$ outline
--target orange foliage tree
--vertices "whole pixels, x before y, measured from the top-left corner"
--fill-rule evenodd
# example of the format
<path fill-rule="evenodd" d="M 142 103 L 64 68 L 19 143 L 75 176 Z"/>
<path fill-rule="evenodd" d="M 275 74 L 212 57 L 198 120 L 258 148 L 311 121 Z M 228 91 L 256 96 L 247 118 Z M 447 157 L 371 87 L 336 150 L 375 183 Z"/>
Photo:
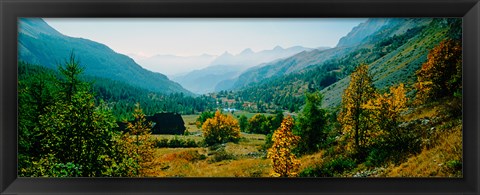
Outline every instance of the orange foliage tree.
<path fill-rule="evenodd" d="M 211 145 L 233 141 L 237 141 L 240 137 L 240 130 L 239 125 L 236 119 L 231 116 L 221 114 L 219 110 L 217 110 L 214 117 L 208 119 L 204 122 L 202 126 L 203 134 L 205 141 L 206 145 Z"/>
<path fill-rule="evenodd" d="M 346 143 L 346 150 L 351 151 L 358 150 L 366 145 L 368 135 L 368 131 L 372 125 L 371 116 L 371 112 L 363 107 L 374 95 L 375 89 L 372 82 L 372 78 L 368 71 L 368 65 L 359 65 L 350 76 L 350 84 L 345 90 L 342 99 L 341 110 L 338 116 L 338 121 L 342 127 L 342 138 Z"/>
<path fill-rule="evenodd" d="M 447 96 L 452 96 L 456 94 L 461 95 L 462 87 L 462 48 L 461 41 L 457 40 L 446 40 L 443 41 L 429 52 L 426 62 L 422 65 L 421 69 L 416 72 L 417 80 L 415 87 L 417 90 L 417 102 L 422 103 L 428 100 L 433 100 Z"/>
<path fill-rule="evenodd" d="M 268 150 L 267 157 L 273 161 L 273 176 L 282 177 L 296 176 L 300 166 L 299 159 L 298 161 L 292 151 L 298 143 L 301 137 L 293 135 L 292 130 L 294 123 L 292 116 L 287 116 L 283 121 L 278 129 L 274 133 L 272 137 L 273 144 L 271 148 Z"/>

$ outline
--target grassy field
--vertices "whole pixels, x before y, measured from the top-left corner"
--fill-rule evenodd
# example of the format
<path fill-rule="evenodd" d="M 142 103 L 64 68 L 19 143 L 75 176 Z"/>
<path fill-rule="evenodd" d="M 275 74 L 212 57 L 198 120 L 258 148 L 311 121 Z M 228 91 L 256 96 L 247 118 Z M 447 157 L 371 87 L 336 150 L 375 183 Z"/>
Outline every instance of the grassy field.
<path fill-rule="evenodd" d="M 268 177 L 271 171 L 271 164 L 270 160 L 265 158 L 266 154 L 262 147 L 265 142 L 265 135 L 241 133 L 241 140 L 237 143 L 228 143 L 213 147 L 181 148 L 155 148 L 154 160 L 149 167 L 146 176 L 151 177 Z M 203 140 L 201 129 L 196 127 L 195 122 L 198 115 L 182 115 L 183 119 L 189 135 L 152 135 L 156 139 L 184 139 L 182 140 L 192 139 L 198 142 Z M 246 117 L 252 117 L 255 114 L 250 114 Z M 239 114 L 245 114 L 240 111 Z"/>
<path fill-rule="evenodd" d="M 265 141 L 265 136 L 256 134 L 242 134 L 241 140 L 237 143 L 228 143 L 213 147 L 181 148 L 155 148 L 155 158 L 147 173 L 147 177 L 264 177 L 269 176 L 271 169 L 270 160 L 265 158 L 266 153 L 261 149 Z M 192 138 L 197 139 L 201 139 L 201 137 L 191 135 L 187 136 L 179 136 L 178 138 L 183 139 Z M 171 137 L 171 135 L 157 135 L 162 138 Z"/>

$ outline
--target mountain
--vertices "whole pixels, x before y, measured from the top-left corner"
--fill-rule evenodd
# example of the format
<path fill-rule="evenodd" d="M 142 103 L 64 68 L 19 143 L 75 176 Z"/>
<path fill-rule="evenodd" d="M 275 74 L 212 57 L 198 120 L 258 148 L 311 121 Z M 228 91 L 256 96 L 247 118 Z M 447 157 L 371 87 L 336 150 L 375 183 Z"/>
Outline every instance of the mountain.
<path fill-rule="evenodd" d="M 178 84 L 168 79 L 165 75 L 149 71 L 143 68 L 132 59 L 125 55 L 117 53 L 104 44 L 98 43 L 87 39 L 70 37 L 62 34 L 51 27 L 44 21 L 38 18 L 21 18 L 19 23 L 18 44 L 18 59 L 28 63 L 41 65 L 49 68 L 56 69 L 57 65 L 63 63 L 70 55 L 72 51 L 80 62 L 80 65 L 84 66 L 86 75 L 110 79 L 127 83 L 134 86 L 149 90 L 166 94 L 175 93 L 193 94 Z"/>
<path fill-rule="evenodd" d="M 371 42 L 364 47 L 375 46 L 379 49 L 369 51 L 370 55 L 382 55 L 379 58 L 369 63 L 369 70 L 373 77 L 374 85 L 379 89 L 384 90 L 389 86 L 401 83 L 405 83 L 408 86 L 412 86 L 416 79 L 415 73 L 427 59 L 428 52 L 442 41 L 451 38 L 456 35 L 449 34 L 452 28 L 461 28 L 461 22 L 459 27 L 454 24 L 458 24 L 455 18 L 448 19 L 414 18 L 410 19 L 396 19 L 398 23 L 391 26 L 385 26 L 383 31 L 379 31 L 366 39 Z M 341 95 L 348 85 L 350 78 L 348 75 L 329 87 L 322 90 L 322 94 L 324 94 L 325 100 L 323 103 L 325 107 L 332 107 L 340 104 L 341 100 Z"/>
<path fill-rule="evenodd" d="M 278 46 L 270 50 L 266 50 L 255 52 L 249 48 L 236 55 L 226 52 L 216 58 L 212 61 L 208 67 L 201 69 L 192 71 L 187 74 L 179 76 L 173 76 L 172 79 L 180 84 L 187 89 L 195 93 L 202 94 L 222 90 L 222 88 L 217 86 L 221 82 L 227 81 L 236 77 L 243 71 L 251 67 L 264 63 L 288 57 L 303 51 L 309 51 L 313 49 L 299 46 L 284 48 Z"/>
<path fill-rule="evenodd" d="M 251 67 L 263 63 L 269 62 L 280 58 L 284 58 L 295 54 L 304 51 L 312 50 L 311 48 L 307 48 L 299 46 L 290 47 L 285 49 L 279 46 L 277 46 L 270 50 L 266 50 L 255 52 L 248 48 L 244 50 L 240 53 L 236 55 L 233 55 L 227 52 L 226 52 L 215 59 L 210 65 L 233 65 L 238 66 Z"/>
<path fill-rule="evenodd" d="M 173 80 L 179 83 L 187 89 L 195 93 L 200 94 L 204 94 L 216 91 L 215 86 L 221 81 L 230 79 L 238 75 L 242 71 L 242 67 L 238 66 L 220 65 L 213 65 L 215 66 L 210 66 L 203 69 L 191 71 L 191 72 L 183 76 L 176 77 L 172 77 Z"/>
<path fill-rule="evenodd" d="M 376 32 L 382 27 L 389 21 L 391 21 L 386 18 L 372 18 L 374 19 L 370 19 L 367 21 L 362 23 L 355 27 L 345 36 L 340 39 L 336 47 L 345 47 L 354 46 L 360 44 L 363 40 L 365 38 Z"/>
<path fill-rule="evenodd" d="M 156 55 L 149 57 L 140 56 L 136 55 L 129 55 L 139 64 L 143 67 L 154 72 L 157 72 L 171 76 L 188 73 L 192 70 L 206 67 L 210 65 L 216 57 L 216 56 L 205 54 L 197 56 L 186 56 L 164 55 Z"/>
<path fill-rule="evenodd" d="M 224 89 L 226 90 L 235 89 L 239 89 L 252 83 L 259 82 L 263 80 L 263 79 L 281 76 L 303 69 L 308 66 L 315 65 L 336 57 L 345 53 L 351 49 L 341 49 L 333 48 L 331 49 L 321 50 L 317 49 L 309 51 L 304 51 L 285 59 L 275 61 L 251 68 L 244 72 L 236 78 L 230 81 L 232 84 L 230 89 Z"/>
<path fill-rule="evenodd" d="M 322 50 L 312 50 L 299 53 L 283 60 L 272 62 L 265 65 L 254 68 L 244 72 L 237 79 L 232 81 L 234 83 L 230 89 L 239 89 L 252 83 L 259 82 L 268 78 L 279 77 L 303 70 L 310 66 L 324 66 L 329 61 L 347 56 L 351 53 L 372 46 L 367 44 L 390 37 L 395 35 L 404 33 L 405 31 L 418 25 L 420 25 L 419 20 L 411 19 L 389 18 L 391 19 L 369 19 L 365 22 L 360 24 L 344 37 L 340 39 L 338 46 L 334 48 Z"/>
<path fill-rule="evenodd" d="M 344 38 L 344 40 L 362 40 L 350 46 L 345 46 L 319 51 L 302 52 L 291 57 L 251 69 L 240 75 L 236 82 L 238 88 L 234 92 L 235 96 L 243 101 L 254 102 L 267 102 L 266 108 L 275 108 L 288 109 L 292 111 L 298 110 L 302 106 L 305 92 L 313 90 L 320 90 L 323 95 L 323 107 L 334 108 L 340 104 L 342 95 L 350 80 L 349 76 L 356 66 L 363 63 L 368 64 L 372 75 L 375 87 L 382 91 L 386 90 L 390 86 L 402 83 L 411 88 L 416 79 L 415 73 L 427 59 L 428 52 L 443 40 L 459 36 L 457 29 L 461 29 L 461 22 L 454 18 L 448 19 L 434 18 L 391 18 L 381 22 L 382 26 L 378 30 L 363 38 L 359 38 L 359 33 L 350 33 L 346 36 L 357 36 L 357 38 Z M 374 23 L 379 20 L 367 20 Z M 364 25 L 377 26 L 373 24 L 361 24 Z M 361 28 L 353 28 L 358 30 Z"/>

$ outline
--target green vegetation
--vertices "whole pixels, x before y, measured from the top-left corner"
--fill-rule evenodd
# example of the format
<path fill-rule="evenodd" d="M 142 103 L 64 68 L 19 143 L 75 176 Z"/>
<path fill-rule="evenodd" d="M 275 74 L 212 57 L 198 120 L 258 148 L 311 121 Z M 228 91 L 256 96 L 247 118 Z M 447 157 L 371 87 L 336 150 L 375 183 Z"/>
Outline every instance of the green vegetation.
<path fill-rule="evenodd" d="M 95 105 L 93 95 L 88 91 L 89 85 L 78 78 L 83 70 L 72 54 L 69 60 L 59 67 L 61 73 L 57 78 L 44 69 L 38 68 L 39 73 L 32 77 L 28 76 L 29 72 L 25 71 L 25 75 L 20 76 L 19 85 L 19 103 L 20 107 L 19 114 L 19 133 L 21 141 L 19 145 L 19 176 L 81 176 L 85 177 L 100 176 L 123 176 L 136 175 L 135 170 L 139 164 L 121 148 L 121 135 L 113 130 L 116 125 L 113 115 L 101 105 Z"/>
<path fill-rule="evenodd" d="M 18 65 L 19 136 L 18 155 L 19 176 L 78 177 L 132 177 L 136 176 L 159 177 L 213 176 L 222 177 L 321 177 L 436 176 L 461 177 L 463 164 L 462 149 L 462 54 L 460 20 L 435 18 L 437 19 L 391 19 L 382 29 L 362 38 L 354 37 L 358 45 L 322 51 L 303 52 L 292 57 L 267 64 L 257 69 L 250 69 L 241 79 L 251 78 L 252 82 L 242 88 L 194 97 L 184 93 L 168 93 L 135 85 L 125 81 L 85 74 L 92 66 L 81 64 L 73 54 L 56 70 L 20 61 Z M 187 129 L 184 135 L 151 135 L 152 123 L 147 122 L 146 116 L 160 112 L 182 113 Z M 127 120 L 126 132 L 116 131 L 118 122 Z M 26 46 L 34 43 L 22 42 Z"/>
<path fill-rule="evenodd" d="M 298 152 L 303 154 L 317 152 L 321 148 L 328 144 L 327 142 L 328 128 L 328 121 L 327 110 L 320 108 L 323 96 L 318 92 L 316 93 L 306 93 L 306 103 L 303 109 L 299 118 L 299 122 L 298 127 L 296 133 L 301 139 L 298 148 L 297 147 Z"/>

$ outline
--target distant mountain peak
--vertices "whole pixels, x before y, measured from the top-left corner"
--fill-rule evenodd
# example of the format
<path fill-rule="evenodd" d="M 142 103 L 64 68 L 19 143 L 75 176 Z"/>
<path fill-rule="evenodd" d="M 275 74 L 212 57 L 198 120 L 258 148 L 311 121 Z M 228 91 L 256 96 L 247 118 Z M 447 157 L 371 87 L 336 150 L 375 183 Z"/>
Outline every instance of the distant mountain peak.
<path fill-rule="evenodd" d="M 283 47 L 276 45 L 278 46 L 275 46 L 273 50 L 283 50 L 285 48 L 281 48 Z"/>
<path fill-rule="evenodd" d="M 248 48 L 244 49 L 240 54 L 253 54 L 254 53 L 252 49 Z"/>
<path fill-rule="evenodd" d="M 220 56 L 234 56 L 232 54 L 227 51 L 226 51 Z"/>

